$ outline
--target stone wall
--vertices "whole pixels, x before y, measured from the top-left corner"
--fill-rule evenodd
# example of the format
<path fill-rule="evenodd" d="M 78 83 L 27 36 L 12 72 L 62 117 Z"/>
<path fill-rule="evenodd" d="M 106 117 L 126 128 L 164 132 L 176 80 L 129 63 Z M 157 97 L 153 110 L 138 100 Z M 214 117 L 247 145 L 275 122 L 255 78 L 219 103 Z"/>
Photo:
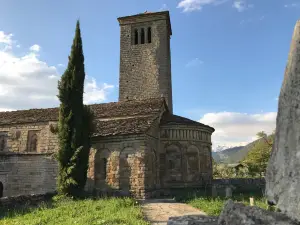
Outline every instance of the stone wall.
<path fill-rule="evenodd" d="M 159 187 L 161 187 L 159 176 L 160 178 L 160 161 L 159 156 L 160 150 L 159 133 L 160 135 L 159 121 L 157 121 L 148 131 L 145 136 L 145 144 L 146 148 L 145 157 L 145 190 L 147 197 L 153 197 L 153 195 L 156 195 L 156 190 L 161 188 Z"/>
<path fill-rule="evenodd" d="M 44 123 L 32 123 L 24 124 L 4 125 L 0 126 L 0 137 L 4 138 L 5 142 L 5 147 L 0 149 L 0 152 L 6 152 L 10 151 L 15 152 L 37 152 L 37 153 L 56 152 L 58 149 L 58 140 L 57 135 L 51 132 L 50 125 L 56 125 L 56 122 L 48 122 Z M 36 138 L 36 143 L 33 138 L 34 137 Z M 36 145 L 36 148 L 33 146 Z"/>
<path fill-rule="evenodd" d="M 151 15 L 140 17 L 133 17 L 130 21 L 126 19 L 120 21 L 120 66 L 119 97 L 119 101 L 123 101 L 135 99 L 141 99 L 165 97 L 169 109 L 172 113 L 172 98 L 171 75 L 170 42 L 170 36 L 168 20 L 170 20 L 166 14 L 157 16 Z M 151 29 L 151 44 L 147 41 L 143 44 L 141 44 L 141 30 L 144 29 L 146 38 L 149 26 Z M 139 39 L 138 44 L 134 44 L 134 39 L 135 31 L 138 32 Z"/>
<path fill-rule="evenodd" d="M 13 196 L 20 195 L 37 194 L 41 194 L 49 192 L 52 192 L 56 190 L 56 181 L 58 165 L 56 161 L 51 154 L 46 154 L 14 153 L 0 153 L 0 182 L 2 182 L 4 190 L 3 191 L 3 196 Z"/>
<path fill-rule="evenodd" d="M 4 197 L 0 199 L 0 207 L 4 208 L 5 209 L 12 209 L 12 208 L 33 206 L 41 204 L 42 202 L 46 202 L 51 200 L 51 198 L 57 193 L 53 192 L 50 192 L 52 193 L 39 194 L 25 195 L 9 197 Z"/>
<path fill-rule="evenodd" d="M 195 126 L 183 125 L 170 125 L 162 127 L 160 141 L 161 145 L 160 150 L 161 183 L 164 188 L 173 187 L 201 186 L 204 185 L 211 184 L 212 176 L 212 163 L 210 133 L 207 129 Z"/>
<path fill-rule="evenodd" d="M 124 192 L 132 195 L 138 198 L 145 198 L 145 152 L 146 148 L 144 135 L 126 135 L 124 136 L 118 136 L 106 138 L 102 138 L 98 140 L 94 140 L 93 149 L 91 149 L 88 176 L 88 181 L 86 187 L 87 191 L 95 191 L 96 193 L 111 192 L 118 190 L 122 190 Z"/>
<path fill-rule="evenodd" d="M 217 189 L 219 193 L 224 194 L 226 186 L 230 185 L 234 187 L 233 191 L 238 193 L 242 193 L 244 192 L 249 193 L 254 192 L 258 192 L 262 193 L 264 191 L 265 187 L 265 179 L 263 178 L 232 178 L 228 179 L 215 179 L 213 180 L 213 184 Z"/>

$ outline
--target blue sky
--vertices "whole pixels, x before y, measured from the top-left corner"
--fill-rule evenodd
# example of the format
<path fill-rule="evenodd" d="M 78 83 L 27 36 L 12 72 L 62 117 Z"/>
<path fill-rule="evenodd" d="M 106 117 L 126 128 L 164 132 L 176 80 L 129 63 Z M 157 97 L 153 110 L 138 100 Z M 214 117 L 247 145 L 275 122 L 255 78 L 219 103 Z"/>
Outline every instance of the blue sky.
<path fill-rule="evenodd" d="M 255 137 L 256 132 L 263 130 L 270 132 L 274 129 L 277 109 L 277 101 L 286 63 L 294 26 L 300 14 L 300 0 L 159 0 L 143 1 L 139 0 L 85 1 L 68 0 L 62 1 L 55 0 L 49 1 L 31 0 L 29 5 L 28 1 L 0 0 L 0 110 L 5 110 L 29 108 L 52 107 L 58 104 L 55 98 L 57 80 L 64 71 L 74 34 L 76 19 L 80 19 L 81 24 L 87 79 L 85 99 L 87 103 L 118 101 L 119 60 L 119 26 L 116 18 L 148 11 L 170 10 L 173 35 L 171 41 L 173 96 L 174 113 L 214 126 L 217 130 L 213 137 L 214 148 L 218 145 L 232 146 L 247 143 Z"/>

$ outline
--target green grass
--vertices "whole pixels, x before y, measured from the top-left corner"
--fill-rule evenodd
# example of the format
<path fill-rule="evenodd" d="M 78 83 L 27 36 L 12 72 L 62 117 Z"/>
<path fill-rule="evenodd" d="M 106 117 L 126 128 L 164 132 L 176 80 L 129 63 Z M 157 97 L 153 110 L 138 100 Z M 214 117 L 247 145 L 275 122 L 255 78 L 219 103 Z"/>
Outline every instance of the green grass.
<path fill-rule="evenodd" d="M 36 208 L 24 207 L 20 209 L 0 211 L 0 224 L 7 225 L 42 225 L 46 224 L 51 225 L 61 225 L 59 224 L 67 225 L 71 224 L 88 225 L 92 224 L 105 225 L 149 225 L 143 218 L 142 212 L 139 206 L 135 204 L 135 200 L 128 198 L 109 198 L 107 199 L 103 199 L 91 200 L 93 199 L 78 200 L 62 199 L 42 204 Z"/>
<path fill-rule="evenodd" d="M 181 202 L 183 202 L 190 205 L 203 211 L 209 215 L 214 216 L 219 216 L 221 212 L 225 203 L 228 199 L 224 197 L 215 197 L 217 198 L 209 197 L 188 197 L 184 198 L 181 198 Z M 245 203 L 243 204 L 248 205 L 250 204 L 250 195 L 240 194 L 241 195 L 236 195 L 231 198 L 233 201 Z M 257 196 L 253 196 L 255 200 L 255 205 L 266 210 L 268 205 L 266 203 L 265 198 L 259 195 L 255 195 Z"/>

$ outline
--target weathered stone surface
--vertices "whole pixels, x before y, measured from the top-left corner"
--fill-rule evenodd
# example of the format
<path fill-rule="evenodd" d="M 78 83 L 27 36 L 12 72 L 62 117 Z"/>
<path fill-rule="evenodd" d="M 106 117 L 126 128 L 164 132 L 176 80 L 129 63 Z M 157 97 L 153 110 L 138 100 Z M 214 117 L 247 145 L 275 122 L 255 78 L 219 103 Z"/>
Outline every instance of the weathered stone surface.
<path fill-rule="evenodd" d="M 12 153 L 8 155 L 6 154 L 0 154 L 0 181 L 3 186 L 3 197 L 12 196 L 34 194 L 41 194 L 49 192 L 54 192 L 56 189 L 56 180 L 58 168 L 58 164 L 56 160 L 49 154 L 32 154 Z"/>
<path fill-rule="evenodd" d="M 205 225 L 217 225 L 217 221 L 218 221 L 217 217 L 214 217 L 202 215 L 185 215 L 187 216 L 175 217 L 170 217 L 168 222 L 167 225 Z"/>
<path fill-rule="evenodd" d="M 27 206 L 38 205 L 42 203 L 42 202 L 46 202 L 50 200 L 56 193 L 54 192 L 49 192 L 49 193 L 34 195 L 36 194 L 29 195 L 25 195 L 10 197 L 5 197 L 0 199 L 0 207 L 6 208 L 17 208 L 17 207 L 26 205 Z"/>
<path fill-rule="evenodd" d="M 169 13 L 167 12 L 158 12 L 156 13 L 140 14 L 132 16 L 124 17 L 118 19 L 120 24 L 120 34 L 121 38 L 120 43 L 120 71 L 119 94 L 119 101 L 125 101 L 135 99 L 142 99 L 155 98 L 163 96 L 165 97 L 170 112 L 172 112 L 172 93 L 171 70 L 170 41 L 171 31 Z M 135 36 L 135 32 L 137 32 L 138 43 L 134 44 Z M 148 37 L 148 33 L 150 33 L 151 37 L 150 44 L 147 38 Z M 145 32 L 143 36 L 142 36 L 141 32 Z M 148 31 L 149 27 L 151 31 Z"/>
<path fill-rule="evenodd" d="M 269 201 L 275 203 L 280 210 L 293 218 L 300 220 L 300 138 L 300 21 L 298 21 L 295 27 L 290 49 L 287 65 L 279 98 L 278 112 L 277 116 L 275 141 L 267 169 L 266 176 L 266 194 Z"/>
<path fill-rule="evenodd" d="M 220 216 L 218 221 L 218 225 L 275 225 L 299 225 L 299 223 L 291 219 L 285 215 L 281 213 L 273 212 L 265 210 L 255 206 L 252 207 L 243 205 L 242 203 L 235 203 L 231 200 L 228 200 L 224 206 L 223 210 Z"/>

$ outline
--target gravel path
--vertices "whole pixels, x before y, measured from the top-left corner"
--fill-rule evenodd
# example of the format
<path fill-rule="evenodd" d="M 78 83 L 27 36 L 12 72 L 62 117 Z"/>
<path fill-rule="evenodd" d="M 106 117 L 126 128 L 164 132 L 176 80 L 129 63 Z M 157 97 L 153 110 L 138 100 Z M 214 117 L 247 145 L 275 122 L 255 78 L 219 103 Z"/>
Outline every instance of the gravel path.
<path fill-rule="evenodd" d="M 152 224 L 150 225 L 166 225 L 168 221 L 169 217 L 176 217 L 188 215 L 206 215 L 205 213 L 193 207 L 186 204 L 180 203 L 177 202 L 171 199 L 151 199 L 147 200 L 142 200 L 140 201 L 145 218 Z"/>

